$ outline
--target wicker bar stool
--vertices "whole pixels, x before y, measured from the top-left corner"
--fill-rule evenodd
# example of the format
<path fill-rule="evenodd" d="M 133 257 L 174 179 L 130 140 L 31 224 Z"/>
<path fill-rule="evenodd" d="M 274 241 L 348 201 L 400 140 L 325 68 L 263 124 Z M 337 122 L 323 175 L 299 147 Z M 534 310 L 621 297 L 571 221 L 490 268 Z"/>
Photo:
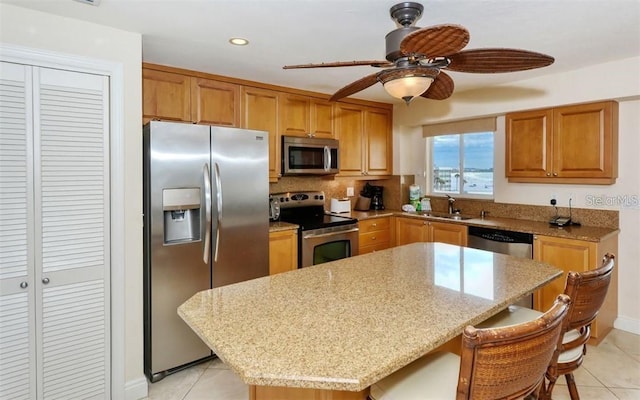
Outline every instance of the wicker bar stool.
<path fill-rule="evenodd" d="M 550 364 L 545 375 L 547 379 L 540 394 L 540 399 L 551 399 L 552 392 L 558 378 L 564 374 L 567 383 L 571 399 L 576 400 L 580 399 L 573 375 L 573 371 L 580 367 L 587 349 L 586 344 L 590 337 L 591 331 L 591 324 L 596 317 L 605 299 L 610 283 L 615 263 L 615 255 L 607 253 L 604 257 L 600 268 L 580 273 L 570 272 L 568 274 L 564 292 L 572 299 L 565 323 L 562 343 L 559 348 L 560 353 L 557 362 Z M 493 328 L 516 324 L 537 318 L 541 313 L 537 311 L 525 308 L 511 306 L 507 309 L 477 326 L 481 328 Z"/>
<path fill-rule="evenodd" d="M 558 344 L 561 337 L 563 322 L 568 310 L 570 301 L 568 295 L 559 295 L 554 305 L 537 319 L 519 325 L 500 328 L 479 329 L 469 326 L 464 330 L 460 357 L 451 353 L 439 352 L 430 354 L 399 370 L 371 386 L 370 400 L 442 400 L 446 399 L 471 400 L 519 399 L 530 394 L 537 393 L 544 380 L 544 373 L 548 365 L 558 357 Z"/>

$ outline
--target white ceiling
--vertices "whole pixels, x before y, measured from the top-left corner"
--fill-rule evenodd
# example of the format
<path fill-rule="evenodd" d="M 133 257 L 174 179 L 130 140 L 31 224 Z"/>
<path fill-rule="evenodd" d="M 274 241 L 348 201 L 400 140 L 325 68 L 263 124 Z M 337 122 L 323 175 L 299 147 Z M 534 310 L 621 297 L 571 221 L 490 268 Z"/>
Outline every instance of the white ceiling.
<path fill-rule="evenodd" d="M 330 94 L 353 81 L 379 70 L 368 66 L 302 70 L 283 70 L 282 65 L 338 61 L 367 60 L 383 60 L 385 55 L 385 35 L 397 27 L 389 15 L 389 8 L 399 0 L 102 0 L 97 7 L 70 0 L 0 0 L 2 2 L 96 23 L 142 34 L 143 61 Z M 542 69 L 504 74 L 470 74 L 451 71 L 457 92 L 580 68 L 589 65 L 640 55 L 640 0 L 420 0 L 426 10 L 415 25 L 421 27 L 444 23 L 454 23 L 467 27 L 472 38 L 466 49 L 489 47 L 517 48 L 544 53 L 555 57 L 555 64 Z M 393 100 L 378 84 L 352 97 L 388 102 Z M 229 45 L 228 38 L 236 36 L 250 39 L 250 46 L 238 47 Z"/>

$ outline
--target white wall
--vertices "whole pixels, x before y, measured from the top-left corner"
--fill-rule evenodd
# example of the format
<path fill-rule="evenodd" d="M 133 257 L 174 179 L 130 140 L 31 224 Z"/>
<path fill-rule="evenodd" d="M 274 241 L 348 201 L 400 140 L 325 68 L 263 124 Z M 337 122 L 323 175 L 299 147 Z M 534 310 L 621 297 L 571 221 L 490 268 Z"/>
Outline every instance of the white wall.
<path fill-rule="evenodd" d="M 568 198 L 572 196 L 572 206 L 583 208 L 620 210 L 620 229 L 618 257 L 619 273 L 619 314 L 615 327 L 640 334 L 640 293 L 637 289 L 640 285 L 640 245 L 640 161 L 640 64 L 640 57 L 597 65 L 561 74 L 523 81 L 490 89 L 456 93 L 448 100 L 440 102 L 420 99 L 409 106 L 402 105 L 394 107 L 394 144 L 399 144 L 394 149 L 394 173 L 417 174 L 424 169 L 424 159 L 415 154 L 415 148 L 424 149 L 424 141 L 417 132 L 421 131 L 420 126 L 424 124 L 493 115 L 499 116 L 495 147 L 495 170 L 494 193 L 496 202 L 541 205 L 547 205 L 552 194 L 556 195 L 560 206 L 568 207 Z M 615 185 L 565 185 L 508 183 L 504 175 L 505 140 L 504 135 L 504 113 L 513 111 L 595 101 L 605 99 L 618 99 L 619 105 L 619 177 Z M 610 200 L 625 196 L 630 201 L 626 204 L 596 204 L 593 198 Z M 413 164 L 408 165 L 407 160 L 413 160 Z"/>
<path fill-rule="evenodd" d="M 122 217 L 125 227 L 125 302 L 126 306 L 125 347 L 126 352 L 125 364 L 117 367 L 124 370 L 124 379 L 130 387 L 136 385 L 129 397 L 138 397 L 143 389 L 146 395 L 146 381 L 143 376 L 142 265 L 142 145 L 141 124 L 142 118 L 141 35 L 110 28 L 77 20 L 65 18 L 8 5 L 0 4 L 0 39 L 2 43 L 73 55 L 78 55 L 118 63 L 123 66 L 124 90 L 124 103 L 125 157 L 124 161 L 125 181 L 125 196 L 126 212 Z M 120 397 L 114 392 L 114 398 Z"/>

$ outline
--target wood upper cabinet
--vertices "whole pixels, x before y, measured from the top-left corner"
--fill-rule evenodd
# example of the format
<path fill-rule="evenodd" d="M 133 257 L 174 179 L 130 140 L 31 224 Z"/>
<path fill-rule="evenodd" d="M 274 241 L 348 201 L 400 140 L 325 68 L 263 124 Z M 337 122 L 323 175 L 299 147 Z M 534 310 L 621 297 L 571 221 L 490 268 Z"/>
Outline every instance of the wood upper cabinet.
<path fill-rule="evenodd" d="M 363 144 L 364 122 L 364 110 L 359 106 L 348 104 L 336 103 L 336 132 L 339 143 L 339 176 L 360 176 L 364 175 L 363 161 L 364 157 Z"/>
<path fill-rule="evenodd" d="M 242 104 L 241 119 L 240 127 L 250 129 L 261 130 L 269 132 L 269 178 L 271 182 L 277 181 L 281 174 L 281 167 L 280 156 L 281 150 L 279 128 L 279 92 L 263 89 L 247 87 L 243 87 L 241 93 Z"/>
<path fill-rule="evenodd" d="M 600 242 L 590 242 L 572 239 L 535 235 L 533 254 L 535 260 L 545 262 L 555 266 L 563 270 L 563 276 L 553 281 L 534 293 L 534 308 L 540 311 L 546 311 L 551 307 L 558 294 L 563 293 L 566 283 L 567 271 L 581 272 L 595 269 L 601 266 L 602 257 L 608 252 L 617 254 L 617 233 Z M 616 264 L 605 302 L 601 308 L 596 321 L 592 326 L 592 337 L 594 342 L 598 342 L 612 329 L 614 320 L 617 316 L 617 271 L 620 267 Z"/>
<path fill-rule="evenodd" d="M 341 103 L 337 103 L 335 107 L 335 116 L 336 136 L 340 142 L 340 176 L 377 177 L 392 174 L 392 158 L 391 111 L 386 109 Z"/>
<path fill-rule="evenodd" d="M 269 237 L 269 274 L 272 275 L 279 273 L 297 269 L 297 230 L 287 230 L 285 231 L 280 231 L 270 232 Z"/>
<path fill-rule="evenodd" d="M 143 78 L 143 124 L 153 119 L 176 121 L 191 121 L 191 84 L 190 77 L 185 75 L 174 73 L 143 68 L 142 72 Z"/>
<path fill-rule="evenodd" d="M 191 77 L 191 121 L 195 123 L 232 127 L 240 127 L 240 85 L 195 77 Z"/>
<path fill-rule="evenodd" d="M 416 242 L 439 242 L 463 246 L 467 246 L 467 226 L 459 224 L 444 223 L 414 218 L 396 217 L 395 235 L 396 239 L 396 245 L 403 245 Z"/>
<path fill-rule="evenodd" d="M 201 124 L 235 127 L 240 127 L 240 85 L 172 72 L 147 68 L 143 68 L 143 124 L 153 119 L 175 121 L 183 121 Z"/>
<path fill-rule="evenodd" d="M 602 102 L 506 114 L 506 176 L 513 182 L 608 184 L 614 183 L 617 177 L 618 149 L 618 103 L 614 101 Z"/>
<path fill-rule="evenodd" d="M 365 141 L 365 153 L 366 157 L 365 166 L 366 175 L 392 175 L 392 122 L 391 111 L 387 109 L 382 109 L 368 108 L 365 112 Z"/>
<path fill-rule="evenodd" d="M 300 95 L 282 93 L 280 101 L 281 105 L 280 111 L 281 127 L 282 134 L 292 136 L 314 137 L 321 138 L 334 138 L 333 119 L 333 104 L 328 101 Z"/>

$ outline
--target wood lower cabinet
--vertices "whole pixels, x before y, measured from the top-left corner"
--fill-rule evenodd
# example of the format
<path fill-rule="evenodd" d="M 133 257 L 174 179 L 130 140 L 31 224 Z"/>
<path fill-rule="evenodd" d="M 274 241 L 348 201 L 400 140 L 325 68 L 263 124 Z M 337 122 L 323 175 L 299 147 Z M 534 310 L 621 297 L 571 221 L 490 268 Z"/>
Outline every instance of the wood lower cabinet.
<path fill-rule="evenodd" d="M 283 135 L 308 137 L 327 138 L 334 138 L 333 117 L 333 104 L 326 100 L 318 99 L 307 96 L 282 93 L 280 114 L 281 122 L 281 131 Z"/>
<path fill-rule="evenodd" d="M 467 246 L 467 226 L 459 224 L 445 223 L 432 221 L 416 218 L 396 217 L 395 230 L 396 245 L 403 245 L 418 242 L 439 242 L 463 246 Z"/>
<path fill-rule="evenodd" d="M 336 136 L 340 142 L 340 176 L 361 177 L 370 177 L 375 178 L 392 174 L 392 121 L 391 110 L 350 104 L 337 103 L 335 113 Z"/>
<path fill-rule="evenodd" d="M 506 175 L 511 182 L 602 184 L 614 184 L 618 173 L 618 103 L 614 101 L 602 102 L 506 114 Z"/>
<path fill-rule="evenodd" d="M 297 269 L 298 251 L 298 247 L 297 230 L 287 230 L 283 231 L 278 231 L 270 232 L 269 237 L 269 274 L 272 275 L 283 272 L 290 271 Z"/>
<path fill-rule="evenodd" d="M 191 121 L 198 124 L 204 124 L 231 127 L 240 127 L 240 85 L 195 77 L 191 77 Z"/>
<path fill-rule="evenodd" d="M 143 88 L 143 124 L 154 119 L 174 121 L 191 121 L 191 78 L 187 75 L 144 68 L 142 70 L 143 80 L 142 84 Z"/>
<path fill-rule="evenodd" d="M 270 182 L 276 182 L 281 174 L 281 152 L 279 128 L 279 92 L 270 90 L 248 87 L 243 87 L 241 92 L 242 116 L 240 126 L 243 128 L 261 130 L 269 132 L 269 178 Z"/>
<path fill-rule="evenodd" d="M 607 252 L 617 254 L 617 233 L 600 242 L 590 242 L 578 240 L 538 235 L 534 236 L 534 247 L 533 252 L 535 260 L 546 262 L 563 270 L 563 276 L 553 281 L 534 293 L 534 309 L 544 312 L 550 308 L 558 295 L 564 292 L 566 281 L 567 272 L 572 271 L 579 272 L 596 269 L 601 266 L 602 258 Z M 616 264 L 606 299 L 596 320 L 592 325 L 592 342 L 597 343 L 613 328 L 613 323 L 617 315 L 617 271 L 620 267 Z"/>
<path fill-rule="evenodd" d="M 359 254 L 364 254 L 389 248 L 392 246 L 392 230 L 391 217 L 381 217 L 379 218 L 368 219 L 359 221 Z"/>

